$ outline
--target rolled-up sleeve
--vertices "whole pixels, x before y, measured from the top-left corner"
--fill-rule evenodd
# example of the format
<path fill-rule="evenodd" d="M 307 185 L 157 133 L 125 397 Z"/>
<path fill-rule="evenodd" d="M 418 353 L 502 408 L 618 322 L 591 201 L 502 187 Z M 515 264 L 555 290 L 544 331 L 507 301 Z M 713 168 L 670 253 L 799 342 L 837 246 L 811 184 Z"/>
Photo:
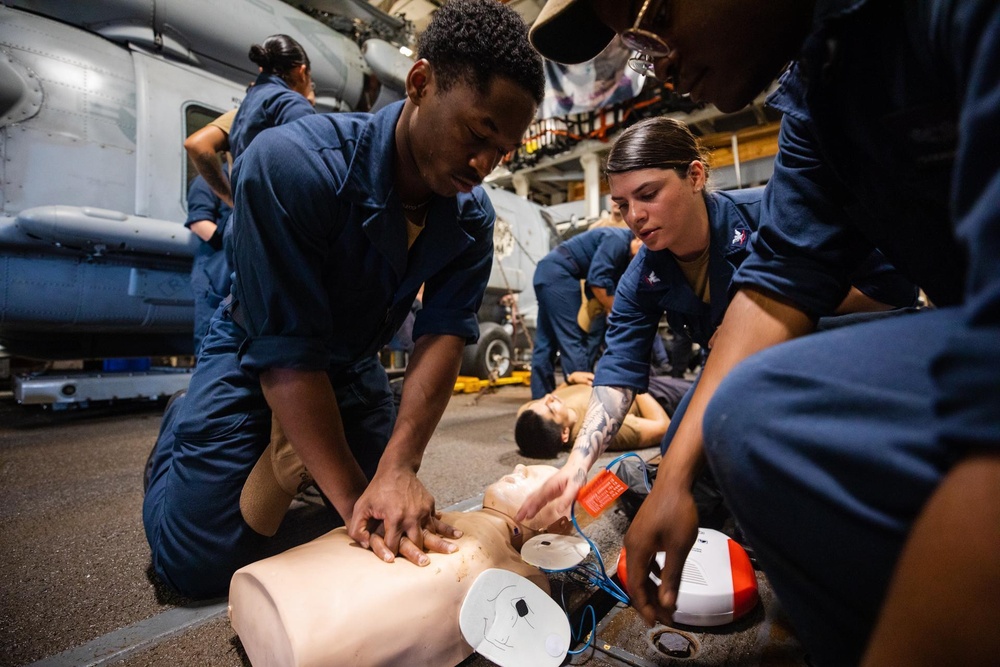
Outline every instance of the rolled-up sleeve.
<path fill-rule="evenodd" d="M 601 242 L 594 254 L 587 277 L 588 286 L 601 288 L 614 295 L 620 276 L 618 272 L 627 264 L 630 250 L 627 236 L 623 234 L 608 234 Z"/>
<path fill-rule="evenodd" d="M 208 220 L 216 223 L 219 217 L 221 201 L 212 191 L 205 180 L 201 176 L 197 176 L 191 183 L 188 192 L 187 210 L 188 214 L 185 224 L 189 229 L 192 223 Z"/>
<path fill-rule="evenodd" d="M 323 279 L 330 234 L 336 234 L 338 201 L 332 178 L 326 166 L 312 153 L 291 140 L 286 127 L 262 132 L 237 162 L 233 242 L 235 289 L 240 322 L 249 335 L 239 363 L 245 368 L 257 372 L 273 367 L 315 370 L 328 368 L 331 355 L 328 342 L 332 329 L 331 301 Z"/>
<path fill-rule="evenodd" d="M 851 275 L 851 284 L 869 298 L 897 309 L 916 305 L 919 291 L 916 285 L 897 270 L 884 256 L 880 251 L 875 249 Z"/>
<path fill-rule="evenodd" d="M 815 317 L 832 313 L 847 293 L 850 283 L 850 273 L 873 249 L 871 244 L 845 222 L 844 210 L 850 205 L 845 192 L 818 154 L 806 123 L 787 113 L 782 119 L 779 137 L 779 153 L 775 161 L 773 176 L 765 190 L 759 228 L 751 237 L 750 254 L 735 273 L 730 290 L 731 294 L 742 287 L 755 287 L 781 296 L 796 304 L 805 312 Z"/>

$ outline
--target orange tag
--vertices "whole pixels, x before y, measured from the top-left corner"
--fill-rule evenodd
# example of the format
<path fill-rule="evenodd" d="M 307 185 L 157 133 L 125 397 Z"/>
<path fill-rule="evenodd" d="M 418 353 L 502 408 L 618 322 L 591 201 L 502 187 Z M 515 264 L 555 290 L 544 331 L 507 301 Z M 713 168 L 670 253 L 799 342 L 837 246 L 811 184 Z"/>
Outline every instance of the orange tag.
<path fill-rule="evenodd" d="M 606 469 L 596 476 L 582 488 L 578 494 L 577 499 L 591 517 L 595 519 L 629 487 L 615 475 Z"/>

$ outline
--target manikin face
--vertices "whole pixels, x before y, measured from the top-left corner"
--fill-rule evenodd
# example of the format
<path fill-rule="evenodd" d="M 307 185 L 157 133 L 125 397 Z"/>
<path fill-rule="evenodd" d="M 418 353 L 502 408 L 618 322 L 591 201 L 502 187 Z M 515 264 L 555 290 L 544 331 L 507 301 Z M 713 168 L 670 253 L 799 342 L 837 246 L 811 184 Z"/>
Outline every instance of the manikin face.
<path fill-rule="evenodd" d="M 536 106 L 530 94 L 510 79 L 500 76 L 494 77 L 484 95 L 470 84 L 458 79 L 446 91 L 439 88 L 428 65 L 426 84 L 417 95 L 409 97 L 418 105 L 409 125 L 410 149 L 421 177 L 434 193 L 443 196 L 453 196 L 459 192 L 469 192 L 489 174 L 506 154 L 519 146 L 528 125 L 534 117 Z"/>
<path fill-rule="evenodd" d="M 691 168 L 686 177 L 681 177 L 676 170 L 655 168 L 638 170 L 608 175 L 611 197 L 618 205 L 628 226 L 640 241 L 652 251 L 669 250 L 679 254 L 701 236 L 699 211 L 704 208 L 703 183 L 699 184 Z"/>
<path fill-rule="evenodd" d="M 546 465 L 533 465 L 527 466 L 519 464 L 515 467 L 514 471 L 489 486 L 484 493 L 483 506 L 497 511 L 508 516 L 513 517 L 529 495 L 541 487 L 543 483 L 558 471 L 555 467 Z M 552 502 L 532 520 L 525 522 L 525 526 L 534 530 L 542 530 L 557 522 L 561 517 L 552 507 Z"/>
<path fill-rule="evenodd" d="M 644 27 L 658 35 L 671 49 L 669 55 L 656 59 L 656 77 L 662 80 L 673 80 L 676 92 L 689 95 L 697 101 L 714 103 L 723 112 L 736 111 L 751 102 L 780 72 L 784 65 L 795 57 L 809 29 L 813 3 L 806 0 L 652 0 L 645 14 L 652 19 Z M 595 11 L 606 24 L 619 33 L 632 27 L 642 2 L 638 0 L 593 0 Z"/>

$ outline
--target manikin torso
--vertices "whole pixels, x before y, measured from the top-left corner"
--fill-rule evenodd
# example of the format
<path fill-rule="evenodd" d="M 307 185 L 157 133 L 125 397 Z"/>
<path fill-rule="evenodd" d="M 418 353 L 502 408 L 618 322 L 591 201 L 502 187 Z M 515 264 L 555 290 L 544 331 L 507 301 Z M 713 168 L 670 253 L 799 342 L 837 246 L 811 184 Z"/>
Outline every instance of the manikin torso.
<path fill-rule="evenodd" d="M 500 568 L 519 574 L 548 592 L 548 580 L 538 569 L 523 562 L 513 544 L 524 530 L 529 535 L 557 520 L 557 516 L 539 517 L 528 527 L 518 528 L 511 518 L 525 495 L 556 469 L 547 466 L 522 466 L 486 491 L 483 510 L 461 513 L 444 513 L 443 520 L 463 531 L 454 554 L 429 553 L 430 564 L 420 568 L 401 558 L 390 564 L 379 561 L 371 552 L 358 546 L 342 528 L 281 554 L 246 566 L 235 573 L 231 583 L 229 603 L 230 619 L 254 667 L 328 667 L 332 665 L 418 665 L 453 667 L 472 653 L 459 628 L 459 612 L 466 593 L 479 574 L 488 568 Z"/>

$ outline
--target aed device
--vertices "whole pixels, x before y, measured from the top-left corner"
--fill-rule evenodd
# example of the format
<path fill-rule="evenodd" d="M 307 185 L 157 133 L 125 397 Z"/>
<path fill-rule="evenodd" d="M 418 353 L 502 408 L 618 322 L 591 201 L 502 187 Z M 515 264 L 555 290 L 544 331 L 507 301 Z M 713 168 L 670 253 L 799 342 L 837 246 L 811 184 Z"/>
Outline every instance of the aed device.
<path fill-rule="evenodd" d="M 739 619 L 754 608 L 759 599 L 757 581 L 750 559 L 741 545 L 724 534 L 713 529 L 699 528 L 696 540 L 685 562 L 681 576 L 674 621 L 682 624 L 706 627 L 723 625 Z M 623 587 L 627 586 L 626 555 L 624 547 L 619 557 L 617 573 Z M 649 577 L 658 587 L 661 582 L 657 574 L 665 562 L 664 552 L 658 552 L 655 559 L 658 566 L 657 573 L 650 573 Z"/>

